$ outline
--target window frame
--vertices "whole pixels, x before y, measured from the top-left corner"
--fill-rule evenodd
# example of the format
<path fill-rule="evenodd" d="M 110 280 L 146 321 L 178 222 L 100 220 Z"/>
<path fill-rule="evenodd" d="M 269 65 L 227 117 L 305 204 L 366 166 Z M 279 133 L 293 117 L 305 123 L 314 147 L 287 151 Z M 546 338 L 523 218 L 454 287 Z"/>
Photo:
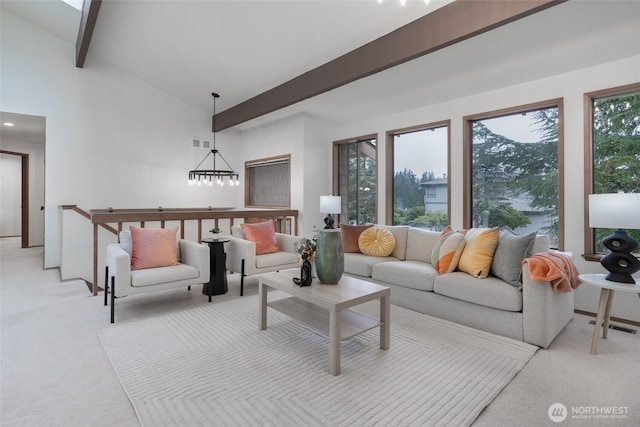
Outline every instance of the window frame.
<path fill-rule="evenodd" d="M 373 133 L 335 141 L 332 142 L 332 195 L 340 196 L 340 166 L 339 162 L 340 158 L 340 149 L 342 145 L 367 141 L 372 140 L 376 140 L 375 150 L 376 158 L 375 179 L 376 191 L 375 200 L 376 224 L 378 221 L 379 182 L 379 170 L 380 166 L 379 157 L 379 141 L 377 133 Z M 349 202 L 343 198 L 341 211 L 344 211 L 344 207 Z M 338 217 L 338 221 L 335 222 L 339 225 L 342 221 L 341 219 L 342 213 Z M 348 217 L 348 210 L 347 212 L 347 219 Z"/>
<path fill-rule="evenodd" d="M 290 210 L 291 204 L 291 154 L 283 154 L 285 155 L 280 155 L 257 159 L 245 161 L 244 168 L 245 177 L 244 182 L 244 204 L 246 208 L 258 208 L 281 209 L 285 208 Z M 289 194 L 289 203 L 287 206 L 275 205 L 254 205 L 250 204 L 251 196 L 250 198 L 251 190 L 251 174 L 250 170 L 255 166 L 250 166 L 259 163 L 263 163 L 267 165 L 270 163 L 276 163 L 282 161 L 288 163 L 289 167 L 289 186 L 288 190 Z"/>
<path fill-rule="evenodd" d="M 473 205 L 472 196 L 472 175 L 473 125 L 474 121 L 497 118 L 549 108 L 558 108 L 558 246 L 558 250 L 563 250 L 564 246 L 565 223 L 564 218 L 564 162 L 565 158 L 564 151 L 564 98 L 556 98 L 547 100 L 500 109 L 469 115 L 463 117 L 463 228 L 470 228 L 472 224 L 472 214 L 471 210 Z"/>
<path fill-rule="evenodd" d="M 583 121 L 584 127 L 584 193 L 583 201 L 584 210 L 584 259 L 587 261 L 599 261 L 603 255 L 595 252 L 595 230 L 589 226 L 589 195 L 593 194 L 594 186 L 594 167 L 593 163 L 594 159 L 593 128 L 593 100 L 595 99 L 623 95 L 640 91 L 640 82 L 591 92 L 585 93 L 583 97 L 584 111 L 584 117 Z"/>
<path fill-rule="evenodd" d="M 385 153 L 386 157 L 385 204 L 385 215 L 386 219 L 385 223 L 392 226 L 394 215 L 394 185 L 393 181 L 395 172 L 394 167 L 394 136 L 421 131 L 444 127 L 447 129 L 447 216 L 449 224 L 451 220 L 451 124 L 451 120 L 448 119 L 439 121 L 407 127 L 390 130 L 386 132 L 386 149 Z"/>

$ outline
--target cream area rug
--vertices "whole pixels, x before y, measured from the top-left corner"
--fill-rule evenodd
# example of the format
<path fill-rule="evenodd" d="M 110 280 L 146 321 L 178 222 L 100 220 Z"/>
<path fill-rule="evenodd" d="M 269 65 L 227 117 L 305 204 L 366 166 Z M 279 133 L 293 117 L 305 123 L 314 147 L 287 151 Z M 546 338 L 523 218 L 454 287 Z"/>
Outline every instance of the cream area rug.
<path fill-rule="evenodd" d="M 328 373 L 328 340 L 289 317 L 269 308 L 267 331 L 258 330 L 258 297 L 252 296 L 127 324 L 116 324 L 99 332 L 105 350 L 142 426 L 468 426 L 523 367 L 534 354 L 538 347 L 479 331 L 395 306 L 391 310 L 391 347 L 387 351 L 379 349 L 379 328 L 374 329 L 342 342 L 341 375 L 333 376 Z M 377 317 L 378 304 L 367 303 L 357 310 Z M 269 294 L 269 300 L 283 296 L 275 291 Z"/>

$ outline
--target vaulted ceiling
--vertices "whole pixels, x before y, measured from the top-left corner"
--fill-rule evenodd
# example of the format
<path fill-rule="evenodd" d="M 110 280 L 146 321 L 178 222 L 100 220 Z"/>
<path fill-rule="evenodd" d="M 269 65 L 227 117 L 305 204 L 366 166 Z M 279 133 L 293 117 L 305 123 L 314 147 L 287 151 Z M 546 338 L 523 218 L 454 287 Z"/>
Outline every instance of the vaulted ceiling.
<path fill-rule="evenodd" d="M 274 1 L 270 0 L 200 1 L 137 1 L 103 0 L 84 67 L 89 70 L 105 61 L 206 112 L 212 112 L 211 91 L 219 92 L 218 112 L 224 111 L 328 62 L 450 3 L 446 1 L 431 0 L 427 6 L 423 0 L 409 0 L 404 8 L 396 0 L 384 0 L 381 5 L 375 0 Z M 241 129 L 302 112 L 339 124 L 343 124 L 396 111 L 456 98 L 640 54 L 640 1 L 595 1 L 571 0 L 394 67 L 237 125 Z M 76 45 L 80 13 L 57 0 L 29 1 L 2 0 L 2 8 Z"/>

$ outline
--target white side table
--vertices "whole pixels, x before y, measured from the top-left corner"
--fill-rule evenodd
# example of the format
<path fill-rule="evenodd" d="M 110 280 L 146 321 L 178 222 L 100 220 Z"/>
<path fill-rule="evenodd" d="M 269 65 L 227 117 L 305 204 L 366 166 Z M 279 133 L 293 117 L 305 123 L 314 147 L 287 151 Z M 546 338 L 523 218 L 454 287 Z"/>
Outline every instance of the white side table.
<path fill-rule="evenodd" d="M 591 348 L 591 354 L 596 354 L 599 331 L 601 324 L 603 329 L 602 334 L 603 339 L 606 339 L 609 327 L 611 305 L 615 291 L 630 292 L 636 292 L 640 298 L 640 279 L 636 279 L 636 284 L 631 284 L 609 281 L 605 279 L 606 274 L 580 274 L 578 278 L 587 284 L 601 288 L 601 292 L 599 302 L 595 324 L 595 328 Z"/>

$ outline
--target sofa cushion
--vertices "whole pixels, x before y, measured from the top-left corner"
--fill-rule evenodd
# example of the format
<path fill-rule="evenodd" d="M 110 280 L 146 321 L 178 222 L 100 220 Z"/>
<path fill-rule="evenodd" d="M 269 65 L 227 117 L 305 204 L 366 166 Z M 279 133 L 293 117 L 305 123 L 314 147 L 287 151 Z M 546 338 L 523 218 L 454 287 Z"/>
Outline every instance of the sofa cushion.
<path fill-rule="evenodd" d="M 343 253 L 361 253 L 358 243 L 359 235 L 365 230 L 374 226 L 371 224 L 359 225 L 341 224 L 340 227 L 343 249 Z"/>
<path fill-rule="evenodd" d="M 256 268 L 265 268 L 285 265 L 298 263 L 298 257 L 297 253 L 287 252 L 283 251 L 279 251 L 279 252 L 264 254 L 256 256 Z"/>
<path fill-rule="evenodd" d="M 499 227 L 491 228 L 472 228 L 467 231 L 465 235 L 465 246 L 458 263 L 458 270 L 468 273 L 477 278 L 486 278 L 489 274 L 493 258 L 498 242 L 500 235 Z"/>
<path fill-rule="evenodd" d="M 363 231 L 358 238 L 358 245 L 362 253 L 366 255 L 380 257 L 385 257 L 390 255 L 394 249 L 396 245 L 395 237 L 390 231 L 380 227 L 372 227 Z"/>
<path fill-rule="evenodd" d="M 390 231 L 395 236 L 396 245 L 391 255 L 392 256 L 397 258 L 400 260 L 406 260 L 406 252 L 408 237 L 409 226 L 396 226 L 380 225 L 380 227 L 384 228 Z"/>
<path fill-rule="evenodd" d="M 514 286 L 518 287 L 522 287 L 522 260 L 530 256 L 537 232 L 537 230 L 525 235 L 519 235 L 513 232 L 510 228 L 506 228 L 502 233 L 496 249 L 490 271 L 493 276 L 497 277 Z"/>
<path fill-rule="evenodd" d="M 372 266 L 372 278 L 374 280 L 423 291 L 433 291 L 435 277 L 438 275 L 434 267 L 430 264 L 422 262 L 405 260 L 407 261 L 395 261 L 376 264 Z"/>
<path fill-rule="evenodd" d="M 164 283 L 168 283 L 198 278 L 199 270 L 195 267 L 185 264 L 179 264 L 173 266 L 150 268 L 131 271 L 131 285 L 134 287 L 139 287 L 155 285 Z"/>
<path fill-rule="evenodd" d="M 158 267 L 174 266 L 178 264 L 178 252 L 177 235 L 178 227 L 166 228 L 142 228 L 130 226 L 132 245 L 131 269 L 135 270 Z"/>
<path fill-rule="evenodd" d="M 258 223 L 253 223 L 241 224 L 241 227 L 246 236 L 246 239 L 255 243 L 256 247 L 256 255 L 278 252 L 280 250 L 277 241 L 273 221 L 269 220 Z"/>
<path fill-rule="evenodd" d="M 418 261 L 422 262 L 431 263 L 431 254 L 436 241 L 440 233 L 432 231 L 426 230 L 418 228 L 412 227 L 408 230 L 406 256 L 406 260 Z"/>
<path fill-rule="evenodd" d="M 455 271 L 457 267 L 460 257 L 464 249 L 466 243 L 465 236 L 461 233 L 454 231 L 451 226 L 448 226 L 439 236 L 433 248 L 431 256 L 431 263 L 435 268 L 439 274 L 443 274 Z"/>
<path fill-rule="evenodd" d="M 435 280 L 434 287 L 434 292 L 445 296 L 492 308 L 509 311 L 517 312 L 522 310 L 522 292 L 517 288 L 507 283 L 500 279 L 490 276 L 481 280 L 473 277 L 463 272 L 454 272 L 443 275 L 439 275 Z"/>
<path fill-rule="evenodd" d="M 371 277 L 373 266 L 380 263 L 393 261 L 397 261 L 399 259 L 391 256 L 387 257 L 373 257 L 358 253 L 344 253 L 344 272 L 346 273 L 364 277 Z"/>

